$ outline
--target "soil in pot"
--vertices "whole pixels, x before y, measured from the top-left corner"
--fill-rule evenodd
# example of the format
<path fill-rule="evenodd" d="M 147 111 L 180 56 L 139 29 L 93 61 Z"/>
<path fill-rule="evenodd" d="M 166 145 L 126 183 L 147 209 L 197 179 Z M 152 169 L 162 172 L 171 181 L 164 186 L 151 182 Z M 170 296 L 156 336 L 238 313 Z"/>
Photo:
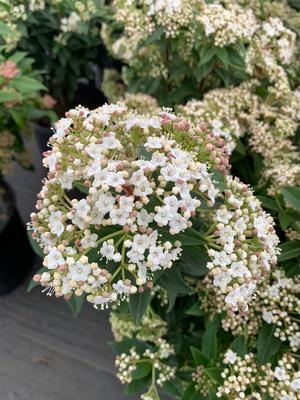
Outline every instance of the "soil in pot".
<path fill-rule="evenodd" d="M 14 194 L 9 186 L 0 178 L 0 255 L 0 295 L 4 295 L 9 293 L 23 282 L 31 270 L 35 256 L 28 240 L 26 230 L 16 209 Z"/>

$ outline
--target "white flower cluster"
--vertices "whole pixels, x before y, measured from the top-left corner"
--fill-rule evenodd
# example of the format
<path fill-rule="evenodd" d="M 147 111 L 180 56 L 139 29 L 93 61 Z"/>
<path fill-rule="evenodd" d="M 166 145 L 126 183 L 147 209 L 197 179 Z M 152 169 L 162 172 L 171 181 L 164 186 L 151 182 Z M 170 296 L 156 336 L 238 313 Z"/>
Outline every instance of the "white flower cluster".
<path fill-rule="evenodd" d="M 275 400 L 296 400 L 300 398 L 300 371 L 297 371 L 297 363 L 294 357 L 288 354 L 284 354 L 273 371 L 271 363 L 260 366 L 259 367 L 252 353 L 247 354 L 243 359 L 229 349 L 225 355 L 224 363 L 229 366 L 222 372 L 223 384 L 218 388 L 217 395 L 218 398 L 251 399 L 263 400 L 266 395 Z"/>
<path fill-rule="evenodd" d="M 204 27 L 205 35 L 209 37 L 212 35 L 215 46 L 224 47 L 240 41 L 245 42 L 250 42 L 258 26 L 254 13 L 250 9 L 246 10 L 243 8 L 233 4 L 226 8 L 220 4 L 212 4 L 214 3 L 205 5 L 197 19 Z"/>
<path fill-rule="evenodd" d="M 156 44 L 144 45 L 148 38 L 158 30 L 163 30 L 162 34 L 165 38 L 178 40 L 182 55 L 186 58 L 190 54 L 196 37 L 195 32 L 196 28 L 195 19 L 195 14 L 199 13 L 199 3 L 194 0 L 176 0 L 171 2 L 164 0 L 146 0 L 141 2 L 141 7 L 138 3 L 127 0 L 114 0 L 112 5 L 114 13 L 114 19 L 123 26 L 124 30 L 121 35 L 114 35 L 114 28 L 108 24 L 103 24 L 101 34 L 104 42 L 106 46 L 114 56 L 124 61 L 139 72 L 140 76 L 149 76 L 153 77 L 164 76 L 166 77 L 168 73 L 165 57 Z"/>
<path fill-rule="evenodd" d="M 84 33 L 86 28 L 83 28 L 83 23 L 89 23 L 94 16 L 97 10 L 94 0 L 88 0 L 83 2 L 81 1 L 76 1 L 74 2 L 72 11 L 67 15 L 60 19 L 60 30 L 61 30 L 60 34 L 56 37 L 56 41 L 61 44 L 65 46 L 67 40 L 65 34 L 68 33 L 75 33 L 80 34 Z"/>
<path fill-rule="evenodd" d="M 248 187 L 237 179 L 238 178 L 227 177 L 224 204 L 218 209 L 214 218 L 215 222 L 210 229 L 211 233 L 209 236 L 211 248 L 207 251 L 212 260 L 207 265 L 213 276 L 213 284 L 226 294 L 225 301 L 230 310 L 236 311 L 241 309 L 246 311 L 251 298 L 263 276 L 268 274 L 272 265 L 277 263 L 276 250 L 279 240 L 273 227 L 274 223 L 271 217 L 263 211 L 259 202 Z"/>
<path fill-rule="evenodd" d="M 37 203 L 38 213 L 32 215 L 33 236 L 38 240 L 45 253 L 44 265 L 47 270 L 34 278 L 57 296 L 87 293 L 87 300 L 99 307 L 135 292 L 150 280 L 155 271 L 172 267 L 181 252 L 181 244 L 175 236 L 192 226 L 192 218 L 203 201 L 211 208 L 220 194 L 208 169 L 213 166 L 225 172 L 228 161 L 221 147 L 215 145 L 209 132 L 202 132 L 207 143 L 200 137 L 201 130 L 192 127 L 185 121 L 165 112 L 156 117 L 139 115 L 128 111 L 126 105 L 112 103 L 91 111 L 81 107 L 71 110 L 56 125 L 56 131 L 51 139 L 52 149 L 45 154 L 44 165 L 49 168 L 48 178 L 45 182 Z M 195 150 L 186 151 L 179 146 L 171 135 L 184 135 L 185 141 L 190 142 Z M 75 186 L 83 189 L 78 199 L 72 191 Z M 200 162 L 202 156 L 206 161 Z"/>

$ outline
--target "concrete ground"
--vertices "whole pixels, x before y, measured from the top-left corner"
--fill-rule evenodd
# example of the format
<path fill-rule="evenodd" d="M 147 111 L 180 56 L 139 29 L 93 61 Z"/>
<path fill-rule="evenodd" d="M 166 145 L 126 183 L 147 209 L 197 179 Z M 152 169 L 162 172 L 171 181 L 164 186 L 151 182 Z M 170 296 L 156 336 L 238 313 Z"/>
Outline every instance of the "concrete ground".
<path fill-rule="evenodd" d="M 26 293 L 27 281 L 24 284 L 8 296 L 0 298 L 0 400 L 125 400 L 126 396 L 122 394 L 122 387 L 115 377 L 113 353 L 107 345 L 107 341 L 112 340 L 107 313 L 96 311 L 87 305 L 77 319 L 73 317 L 64 301 L 42 295 L 39 288 L 34 289 L 30 294 Z M 14 175 L 7 179 L 14 188 L 17 196 L 18 208 L 24 221 L 28 221 L 30 212 L 34 210 L 36 194 L 41 186 L 40 182 L 45 173 L 41 163 L 40 153 L 35 143 L 31 144 L 35 158 L 34 163 L 36 168 L 35 172 L 24 171 L 17 166 Z"/>

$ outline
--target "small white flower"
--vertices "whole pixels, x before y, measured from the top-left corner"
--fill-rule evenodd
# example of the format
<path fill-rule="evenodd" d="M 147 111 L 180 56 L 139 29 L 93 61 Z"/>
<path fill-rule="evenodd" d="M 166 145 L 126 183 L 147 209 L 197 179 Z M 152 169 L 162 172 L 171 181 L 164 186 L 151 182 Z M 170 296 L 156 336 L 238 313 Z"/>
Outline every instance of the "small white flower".
<path fill-rule="evenodd" d="M 68 277 L 70 280 L 81 281 L 85 282 L 91 272 L 91 268 L 90 264 L 82 264 L 81 262 L 77 261 L 76 263 L 70 266 L 69 267 L 69 272 Z"/>
<path fill-rule="evenodd" d="M 230 273 L 228 272 L 223 271 L 218 274 L 215 275 L 214 278 L 213 282 L 214 286 L 220 287 L 222 291 L 224 291 L 231 280 L 232 279 Z"/>
<path fill-rule="evenodd" d="M 293 390 L 295 391 L 300 389 L 300 378 L 296 378 L 298 379 L 294 379 L 291 383 L 290 385 Z"/>
<path fill-rule="evenodd" d="M 224 362 L 227 363 L 233 364 L 235 363 L 237 358 L 237 354 L 230 349 L 228 349 L 225 354 Z"/>
<path fill-rule="evenodd" d="M 273 320 L 273 315 L 272 311 L 265 311 L 264 309 L 262 316 L 263 320 L 269 324 L 271 324 Z"/>
<path fill-rule="evenodd" d="M 55 128 L 56 132 L 52 137 L 61 138 L 65 136 L 65 130 L 69 128 L 73 122 L 71 118 L 62 118 L 55 124 Z"/>
<path fill-rule="evenodd" d="M 288 374 L 287 376 L 286 371 L 285 369 L 280 367 L 276 367 L 274 371 L 274 376 L 277 380 L 282 381 L 287 380 L 288 378 Z"/>
<path fill-rule="evenodd" d="M 48 269 L 55 269 L 59 266 L 65 264 L 65 260 L 63 256 L 62 257 L 62 253 L 55 248 L 52 248 L 47 256 L 46 255 L 47 265 Z"/>
<path fill-rule="evenodd" d="M 288 336 L 290 337 L 288 338 L 290 343 L 290 346 L 294 348 L 299 348 L 300 344 L 300 337 L 296 335 L 292 336 Z"/>
<path fill-rule="evenodd" d="M 59 237 L 60 236 L 61 236 L 64 231 L 65 228 L 63 223 L 59 221 L 54 221 L 54 222 L 49 224 L 50 229 L 51 233 L 52 233 Z"/>
<path fill-rule="evenodd" d="M 113 260 L 114 252 L 115 254 L 115 249 L 114 245 L 110 244 L 106 241 L 102 244 L 100 251 L 99 251 L 102 256 L 108 260 Z"/>
<path fill-rule="evenodd" d="M 88 235 L 81 239 L 81 244 L 84 249 L 93 248 L 97 247 L 97 241 L 98 237 L 97 234 L 90 234 L 92 235 Z"/>
<path fill-rule="evenodd" d="M 226 207 L 221 207 L 223 208 L 218 209 L 216 213 L 217 222 L 218 221 L 222 223 L 227 224 L 228 224 L 229 220 L 232 218 L 233 214 L 233 213 L 227 210 Z"/>
<path fill-rule="evenodd" d="M 81 199 L 78 203 L 74 205 L 74 209 L 76 214 L 79 218 L 85 218 L 88 214 L 91 208 L 88 204 L 86 200 L 85 199 Z"/>

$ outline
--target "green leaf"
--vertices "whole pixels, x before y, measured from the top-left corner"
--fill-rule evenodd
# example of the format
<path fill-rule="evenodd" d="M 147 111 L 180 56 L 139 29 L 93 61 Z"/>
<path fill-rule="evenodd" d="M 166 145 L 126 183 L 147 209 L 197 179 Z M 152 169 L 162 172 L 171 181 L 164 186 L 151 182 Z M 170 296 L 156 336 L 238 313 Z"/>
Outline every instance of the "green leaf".
<path fill-rule="evenodd" d="M 224 176 L 220 171 L 214 170 L 212 171 L 213 175 L 213 180 L 219 190 L 223 191 L 226 190 L 226 185 L 225 181 Z"/>
<path fill-rule="evenodd" d="M 74 317 L 77 317 L 81 311 L 84 303 L 85 299 L 86 296 L 84 294 L 80 296 L 73 295 L 68 301 L 67 299 L 67 303 L 71 310 Z"/>
<path fill-rule="evenodd" d="M 166 290 L 168 294 L 168 299 L 169 303 L 168 307 L 167 312 L 170 312 L 173 308 L 175 304 L 176 299 L 178 295 L 187 294 L 192 294 L 193 290 L 187 286 L 180 273 L 179 268 L 176 266 L 166 270 L 157 278 L 156 282 L 159 286 Z"/>
<path fill-rule="evenodd" d="M 207 252 L 204 248 L 196 247 L 187 247 L 189 248 L 184 248 L 183 252 L 178 263 L 181 270 L 185 273 L 195 276 L 201 276 L 205 275 L 208 271 L 206 267 L 207 263 L 209 260 Z"/>
<path fill-rule="evenodd" d="M 26 116 L 23 115 L 17 110 L 13 108 L 9 108 L 8 111 L 12 117 L 14 121 L 20 130 L 25 128 L 26 121 L 24 117 Z M 27 118 L 28 118 L 28 114 L 26 117 Z"/>
<path fill-rule="evenodd" d="M 207 398 L 198 391 L 194 391 L 196 392 L 191 396 L 189 400 L 206 400 Z"/>
<path fill-rule="evenodd" d="M 286 202 L 292 207 L 296 210 L 300 212 L 300 188 L 298 187 L 287 187 L 282 190 L 282 193 Z"/>
<path fill-rule="evenodd" d="M 209 394 L 209 399 L 212 400 L 217 400 L 216 391 L 217 391 L 215 387 L 210 387 L 208 388 Z"/>
<path fill-rule="evenodd" d="M 109 341 L 108 344 L 115 354 L 127 353 L 129 352 L 131 348 L 135 347 L 139 353 L 143 353 L 145 351 L 146 347 L 146 346 L 145 342 L 138 341 L 137 339 L 124 339 L 126 340 L 118 341 Z"/>
<path fill-rule="evenodd" d="M 181 399 L 182 400 L 190 400 L 192 396 L 195 392 L 195 385 L 192 381 L 187 387 Z"/>
<path fill-rule="evenodd" d="M 284 230 L 288 227 L 290 223 L 293 219 L 293 217 L 292 216 L 287 214 L 283 212 L 280 212 L 278 216 L 281 229 Z"/>
<path fill-rule="evenodd" d="M 28 239 L 33 250 L 39 257 L 44 258 L 44 254 L 42 249 L 36 241 L 32 237 L 32 230 L 28 230 L 27 233 Z"/>
<path fill-rule="evenodd" d="M 143 293 L 138 293 L 130 295 L 129 299 L 130 309 L 134 323 L 137 325 L 139 324 L 146 311 L 151 299 L 151 293 L 150 289 L 145 289 Z"/>
<path fill-rule="evenodd" d="M 290 278 L 291 278 L 300 274 L 299 262 L 296 261 L 298 260 L 289 260 L 285 262 L 284 262 L 281 264 L 284 270 L 287 277 Z"/>
<path fill-rule="evenodd" d="M 281 253 L 278 257 L 278 261 L 280 262 L 288 260 L 299 256 L 300 254 L 300 241 L 296 240 L 292 240 L 294 241 L 289 241 L 282 244 L 278 247 L 281 249 Z"/>
<path fill-rule="evenodd" d="M 240 140 L 238 140 L 236 144 L 235 150 L 240 154 L 243 156 L 246 156 L 246 149 L 242 141 Z"/>
<path fill-rule="evenodd" d="M 172 103 L 177 104 L 183 103 L 186 98 L 190 97 L 194 94 L 195 90 L 195 85 L 192 83 L 191 83 L 187 82 L 189 83 L 184 83 L 174 89 L 169 95 L 170 99 L 171 99 Z"/>
<path fill-rule="evenodd" d="M 173 243 L 177 240 L 181 242 L 181 247 L 188 247 L 195 246 L 207 243 L 199 232 L 192 228 L 189 228 L 184 231 L 184 233 L 173 235 L 167 230 L 166 229 L 158 228 L 158 232 L 163 242 L 168 241 L 172 242 Z"/>
<path fill-rule="evenodd" d="M 146 361 L 136 365 L 136 369 L 132 372 L 132 375 L 133 379 L 140 379 L 146 377 L 152 370 L 152 365 L 150 362 Z"/>
<path fill-rule="evenodd" d="M 191 346 L 190 349 L 193 359 L 196 365 L 202 365 L 207 366 L 209 362 L 208 358 L 203 355 L 201 351 L 193 346 Z"/>
<path fill-rule="evenodd" d="M 278 212 L 280 210 L 275 200 L 269 197 L 265 196 L 257 196 L 261 203 L 264 208 Z"/>
<path fill-rule="evenodd" d="M 88 194 L 89 192 L 89 188 L 85 186 L 82 182 L 78 181 L 74 181 L 73 183 L 73 187 L 74 187 L 83 193 Z"/>
<path fill-rule="evenodd" d="M 230 348 L 238 355 L 242 357 L 247 353 L 247 348 L 244 336 L 237 336 L 231 344 Z"/>
<path fill-rule="evenodd" d="M 0 21 L 0 35 L 9 35 L 13 36 L 15 35 L 14 31 L 7 26 L 4 22 Z"/>
<path fill-rule="evenodd" d="M 258 360 L 261 365 L 267 363 L 272 356 L 278 352 L 281 342 L 279 338 L 274 337 L 275 326 L 272 324 L 264 324 L 260 330 L 258 335 L 257 344 L 257 356 Z"/>
<path fill-rule="evenodd" d="M 245 69 L 245 65 L 244 60 L 237 51 L 231 48 L 227 48 L 227 52 L 228 60 L 229 64 L 236 68 L 243 70 Z"/>
<path fill-rule="evenodd" d="M 200 56 L 200 60 L 198 64 L 198 66 L 200 66 L 206 63 L 212 59 L 214 57 L 215 53 L 215 48 L 209 45 L 205 45 L 201 50 L 199 56 Z"/>
<path fill-rule="evenodd" d="M 146 150 L 144 146 L 142 145 L 141 145 L 137 147 L 137 156 L 140 158 L 144 158 L 146 160 L 151 160 L 152 154 Z"/>
<path fill-rule="evenodd" d="M 26 94 L 40 91 L 41 90 L 47 90 L 47 89 L 42 83 L 35 79 L 25 76 L 21 76 L 14 78 L 11 83 L 12 88 L 13 87 L 21 93 Z"/>
<path fill-rule="evenodd" d="M 177 398 L 181 398 L 182 392 L 182 383 L 181 379 L 177 377 L 171 381 L 167 381 L 163 383 L 163 390 L 167 393 L 177 397 Z"/>
<path fill-rule="evenodd" d="M 212 69 L 214 64 L 214 60 L 212 58 L 211 60 L 205 63 L 206 64 L 201 64 L 194 68 L 193 73 L 196 78 L 198 82 L 201 82 L 203 78 L 204 78 L 210 73 Z"/>
<path fill-rule="evenodd" d="M 217 335 L 220 325 L 221 316 L 219 315 L 214 318 L 214 319 L 210 321 L 206 324 L 206 328 L 202 338 L 202 352 L 207 358 L 212 359 L 216 359 L 217 355 L 217 350 L 218 346 L 217 341 Z"/>
<path fill-rule="evenodd" d="M 150 398 L 152 400 L 160 400 L 160 397 L 157 391 L 156 385 L 154 384 L 152 384 L 147 392 L 144 396 L 147 398 Z"/>
<path fill-rule="evenodd" d="M 155 42 L 161 39 L 161 37 L 164 31 L 164 28 L 161 26 L 160 26 L 149 36 L 148 36 L 146 40 L 141 43 L 141 46 L 146 46 Z"/>
<path fill-rule="evenodd" d="M 193 306 L 186 311 L 185 314 L 193 316 L 204 316 L 204 313 L 202 309 L 201 311 L 201 305 L 200 301 L 197 301 Z"/>
<path fill-rule="evenodd" d="M 228 57 L 227 51 L 224 47 L 220 47 L 216 49 L 216 53 L 217 57 L 221 60 L 227 70 L 229 62 Z"/>
<path fill-rule="evenodd" d="M 222 382 L 221 375 L 222 371 L 223 373 L 223 368 L 215 367 L 204 368 L 204 373 L 212 380 L 217 383 L 221 383 Z"/>
<path fill-rule="evenodd" d="M 2 90 L 1 92 L 0 90 L 0 103 L 4 103 L 14 101 L 20 101 L 22 98 L 20 94 L 21 93 L 11 92 L 6 90 Z"/>
<path fill-rule="evenodd" d="M 177 294 L 189 294 L 193 293 L 193 290 L 189 287 L 186 284 L 181 275 L 180 269 L 176 266 L 170 269 L 166 269 L 162 275 L 157 279 L 156 283 L 163 288 L 169 292 L 174 292 Z"/>
<path fill-rule="evenodd" d="M 135 380 L 134 380 L 126 386 L 125 391 L 124 389 L 124 394 L 129 396 L 138 393 L 142 392 L 145 388 L 149 382 L 149 378 L 147 377 L 144 378 Z"/>
<path fill-rule="evenodd" d="M 274 398 L 267 394 L 265 394 L 263 398 L 263 400 L 274 400 Z"/>
<path fill-rule="evenodd" d="M 25 52 L 17 51 L 19 52 L 14 53 L 9 59 L 17 64 L 21 61 L 26 57 L 27 53 Z"/>

